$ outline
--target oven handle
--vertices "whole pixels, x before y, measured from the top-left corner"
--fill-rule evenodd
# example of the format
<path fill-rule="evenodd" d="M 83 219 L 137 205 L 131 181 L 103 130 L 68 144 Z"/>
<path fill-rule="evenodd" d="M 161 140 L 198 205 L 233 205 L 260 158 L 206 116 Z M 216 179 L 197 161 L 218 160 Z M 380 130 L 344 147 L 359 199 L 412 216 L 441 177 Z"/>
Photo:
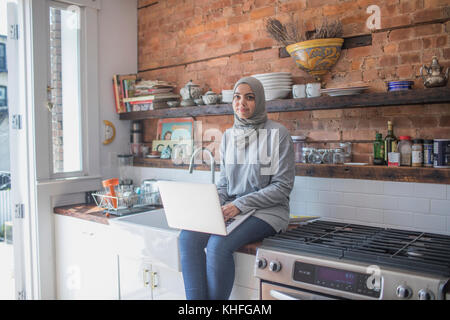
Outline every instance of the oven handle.
<path fill-rule="evenodd" d="M 274 298 L 278 300 L 335 300 L 335 299 L 328 297 L 320 295 L 307 293 L 302 292 L 301 294 L 300 292 L 294 293 L 286 293 L 279 290 L 270 289 L 270 295 Z"/>

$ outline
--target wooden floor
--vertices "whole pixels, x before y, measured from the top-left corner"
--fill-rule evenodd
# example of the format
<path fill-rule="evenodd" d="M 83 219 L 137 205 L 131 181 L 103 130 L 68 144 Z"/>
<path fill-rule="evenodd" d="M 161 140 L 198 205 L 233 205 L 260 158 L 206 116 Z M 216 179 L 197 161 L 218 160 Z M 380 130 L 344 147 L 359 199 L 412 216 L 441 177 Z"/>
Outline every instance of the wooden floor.
<path fill-rule="evenodd" d="M 12 300 L 15 298 L 14 291 L 15 286 L 14 281 L 14 267 L 13 260 L 14 262 L 13 249 L 13 245 L 5 242 L 0 242 L 0 300 Z"/>

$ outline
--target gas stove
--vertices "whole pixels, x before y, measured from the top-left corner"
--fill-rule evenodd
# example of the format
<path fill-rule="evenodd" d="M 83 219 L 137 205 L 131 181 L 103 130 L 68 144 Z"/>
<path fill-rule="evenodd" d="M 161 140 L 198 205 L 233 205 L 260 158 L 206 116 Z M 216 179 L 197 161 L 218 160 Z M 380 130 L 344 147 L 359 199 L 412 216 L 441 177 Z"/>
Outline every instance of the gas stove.
<path fill-rule="evenodd" d="M 260 279 L 260 299 L 420 299 L 424 300 L 437 299 L 450 299 L 450 236 L 422 232 L 392 229 L 322 220 L 315 220 L 264 240 L 257 253 L 255 271 L 255 276 Z"/>

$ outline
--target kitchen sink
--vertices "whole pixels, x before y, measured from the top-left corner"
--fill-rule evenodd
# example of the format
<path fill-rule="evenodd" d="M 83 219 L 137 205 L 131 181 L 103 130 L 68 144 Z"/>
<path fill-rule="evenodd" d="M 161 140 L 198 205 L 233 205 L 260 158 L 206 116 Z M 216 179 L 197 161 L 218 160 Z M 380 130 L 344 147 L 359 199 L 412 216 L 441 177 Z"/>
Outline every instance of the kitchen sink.
<path fill-rule="evenodd" d="M 179 235 L 181 230 L 172 228 L 168 226 L 163 208 L 154 210 L 110 219 L 109 222 L 113 231 L 113 242 L 118 254 L 128 256 L 132 258 L 141 258 L 156 264 L 161 264 L 177 271 L 181 271 L 178 242 Z"/>

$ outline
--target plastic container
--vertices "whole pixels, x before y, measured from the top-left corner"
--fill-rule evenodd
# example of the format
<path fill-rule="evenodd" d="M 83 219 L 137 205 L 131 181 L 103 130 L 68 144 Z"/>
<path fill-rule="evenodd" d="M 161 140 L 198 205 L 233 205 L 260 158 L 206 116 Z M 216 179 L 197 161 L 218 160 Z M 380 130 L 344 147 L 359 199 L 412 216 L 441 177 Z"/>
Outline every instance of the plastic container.
<path fill-rule="evenodd" d="M 400 166 L 411 166 L 412 150 L 412 146 L 411 137 L 409 136 L 401 136 L 399 137 L 400 141 L 398 145 L 398 151 L 400 154 Z"/>
<path fill-rule="evenodd" d="M 415 167 L 419 167 L 423 166 L 423 140 L 421 139 L 415 139 L 411 142 L 413 143 L 412 148 L 412 166 Z"/>
<path fill-rule="evenodd" d="M 295 162 L 298 163 L 304 162 L 303 159 L 303 151 L 304 143 L 306 139 L 304 136 L 294 136 L 290 137 L 292 138 L 294 146 L 294 148 Z"/>

